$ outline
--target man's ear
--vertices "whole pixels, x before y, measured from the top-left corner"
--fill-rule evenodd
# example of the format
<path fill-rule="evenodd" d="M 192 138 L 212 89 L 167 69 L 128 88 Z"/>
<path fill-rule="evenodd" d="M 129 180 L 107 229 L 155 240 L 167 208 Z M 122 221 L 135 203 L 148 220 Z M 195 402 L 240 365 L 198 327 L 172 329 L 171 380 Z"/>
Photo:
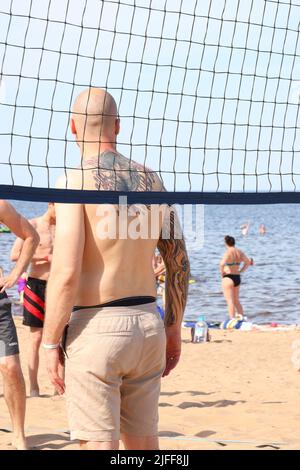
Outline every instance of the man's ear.
<path fill-rule="evenodd" d="M 71 118 L 70 123 L 70 125 L 71 131 L 73 135 L 77 135 L 77 132 L 75 123 L 73 118 Z"/>
<path fill-rule="evenodd" d="M 117 119 L 115 123 L 115 135 L 119 135 L 120 131 L 120 119 Z"/>

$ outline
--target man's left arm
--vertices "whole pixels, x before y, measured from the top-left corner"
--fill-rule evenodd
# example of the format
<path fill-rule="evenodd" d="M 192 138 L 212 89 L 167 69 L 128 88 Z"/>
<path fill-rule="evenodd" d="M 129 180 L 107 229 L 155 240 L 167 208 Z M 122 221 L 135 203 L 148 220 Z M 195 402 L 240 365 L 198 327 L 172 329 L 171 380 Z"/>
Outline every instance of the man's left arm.
<path fill-rule="evenodd" d="M 44 347 L 46 350 L 48 372 L 52 382 L 60 394 L 64 393 L 64 381 L 58 376 L 59 354 L 59 344 L 65 327 L 69 320 L 76 299 L 76 294 L 78 290 L 85 239 L 84 212 L 83 205 L 79 204 L 56 204 L 56 231 L 52 262 L 50 275 L 47 287 L 46 310 L 43 339 Z"/>

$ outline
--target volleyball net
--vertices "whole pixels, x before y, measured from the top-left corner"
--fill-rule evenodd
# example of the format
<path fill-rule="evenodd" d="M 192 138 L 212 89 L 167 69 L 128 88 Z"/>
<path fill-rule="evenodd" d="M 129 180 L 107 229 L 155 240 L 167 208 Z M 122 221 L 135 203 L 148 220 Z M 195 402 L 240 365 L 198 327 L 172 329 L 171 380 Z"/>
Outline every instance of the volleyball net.
<path fill-rule="evenodd" d="M 300 56 L 299 41 L 300 3 L 295 0 L 201 0 L 75 0 L 0 0 L 0 197 L 24 200 L 78 202 L 99 202 L 99 192 L 81 190 L 55 189 L 56 179 L 70 169 L 82 170 L 82 158 L 69 129 L 72 105 L 79 93 L 90 87 L 104 88 L 112 94 L 117 102 L 121 123 L 121 132 L 118 139 L 118 151 L 128 158 L 156 171 L 168 192 L 123 192 L 131 202 L 156 203 L 253 203 L 300 202 L 300 132 L 299 128 Z M 120 195 L 118 191 L 101 191 L 101 202 L 115 202 Z"/>

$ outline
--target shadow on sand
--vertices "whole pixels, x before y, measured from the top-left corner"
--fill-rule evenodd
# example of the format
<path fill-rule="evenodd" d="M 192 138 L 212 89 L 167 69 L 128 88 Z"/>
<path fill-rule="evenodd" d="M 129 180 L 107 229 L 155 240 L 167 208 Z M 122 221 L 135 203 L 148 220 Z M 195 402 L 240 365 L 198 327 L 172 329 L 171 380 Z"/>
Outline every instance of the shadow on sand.
<path fill-rule="evenodd" d="M 33 436 L 28 436 L 28 444 L 31 450 L 42 450 L 46 449 L 53 450 L 60 450 L 65 449 L 70 446 L 74 446 L 77 441 L 70 441 L 70 439 L 67 435 L 59 434 L 54 434 L 48 433 L 50 434 L 37 434 Z"/>

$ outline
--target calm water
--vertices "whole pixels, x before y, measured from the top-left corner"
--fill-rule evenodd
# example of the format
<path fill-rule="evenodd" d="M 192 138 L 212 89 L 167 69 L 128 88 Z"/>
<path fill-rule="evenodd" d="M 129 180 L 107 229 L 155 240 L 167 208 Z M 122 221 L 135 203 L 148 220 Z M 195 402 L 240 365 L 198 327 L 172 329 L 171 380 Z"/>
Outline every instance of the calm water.
<path fill-rule="evenodd" d="M 191 285 L 186 317 L 193 318 L 200 314 L 205 314 L 209 320 L 223 320 L 226 315 L 226 307 L 221 291 L 219 269 L 219 261 L 224 251 L 223 240 L 224 235 L 229 234 L 235 236 L 237 240 L 237 246 L 244 250 L 248 256 L 254 258 L 255 266 L 250 268 L 243 276 L 243 284 L 241 288 L 241 299 L 249 319 L 259 322 L 281 321 L 288 323 L 300 322 L 300 248 L 299 232 L 300 224 L 300 205 L 248 206 L 226 206 L 205 206 L 204 245 L 201 249 L 190 252 L 192 274 L 197 283 Z M 0 265 L 7 271 L 10 267 L 9 254 L 14 238 L 11 234 L 0 234 Z M 39 215 L 46 209 L 46 204 L 17 202 L 15 205 L 20 212 L 29 218 Z M 249 234 L 245 237 L 241 236 L 240 225 L 249 220 L 251 221 Z M 263 236 L 258 234 L 259 223 L 264 223 L 268 229 L 267 234 Z"/>
<path fill-rule="evenodd" d="M 282 321 L 291 323 L 300 321 L 300 242 L 299 238 L 300 218 L 300 205 L 244 206 L 226 206 L 205 206 L 205 242 L 203 248 L 197 253 L 192 253 L 191 260 L 192 274 L 200 281 L 190 287 L 190 293 L 186 316 L 193 316 L 202 312 L 211 320 L 222 320 L 226 314 L 226 306 L 221 292 L 219 268 L 218 263 L 224 251 L 223 240 L 224 235 L 229 234 L 236 237 L 237 245 L 250 257 L 254 258 L 255 266 L 249 268 L 242 277 L 241 298 L 246 314 L 251 321 L 261 322 Z M 249 220 L 251 221 L 250 229 L 247 237 L 241 236 L 240 225 Z M 267 226 L 267 233 L 263 236 L 258 233 L 258 229 L 261 222 Z"/>

